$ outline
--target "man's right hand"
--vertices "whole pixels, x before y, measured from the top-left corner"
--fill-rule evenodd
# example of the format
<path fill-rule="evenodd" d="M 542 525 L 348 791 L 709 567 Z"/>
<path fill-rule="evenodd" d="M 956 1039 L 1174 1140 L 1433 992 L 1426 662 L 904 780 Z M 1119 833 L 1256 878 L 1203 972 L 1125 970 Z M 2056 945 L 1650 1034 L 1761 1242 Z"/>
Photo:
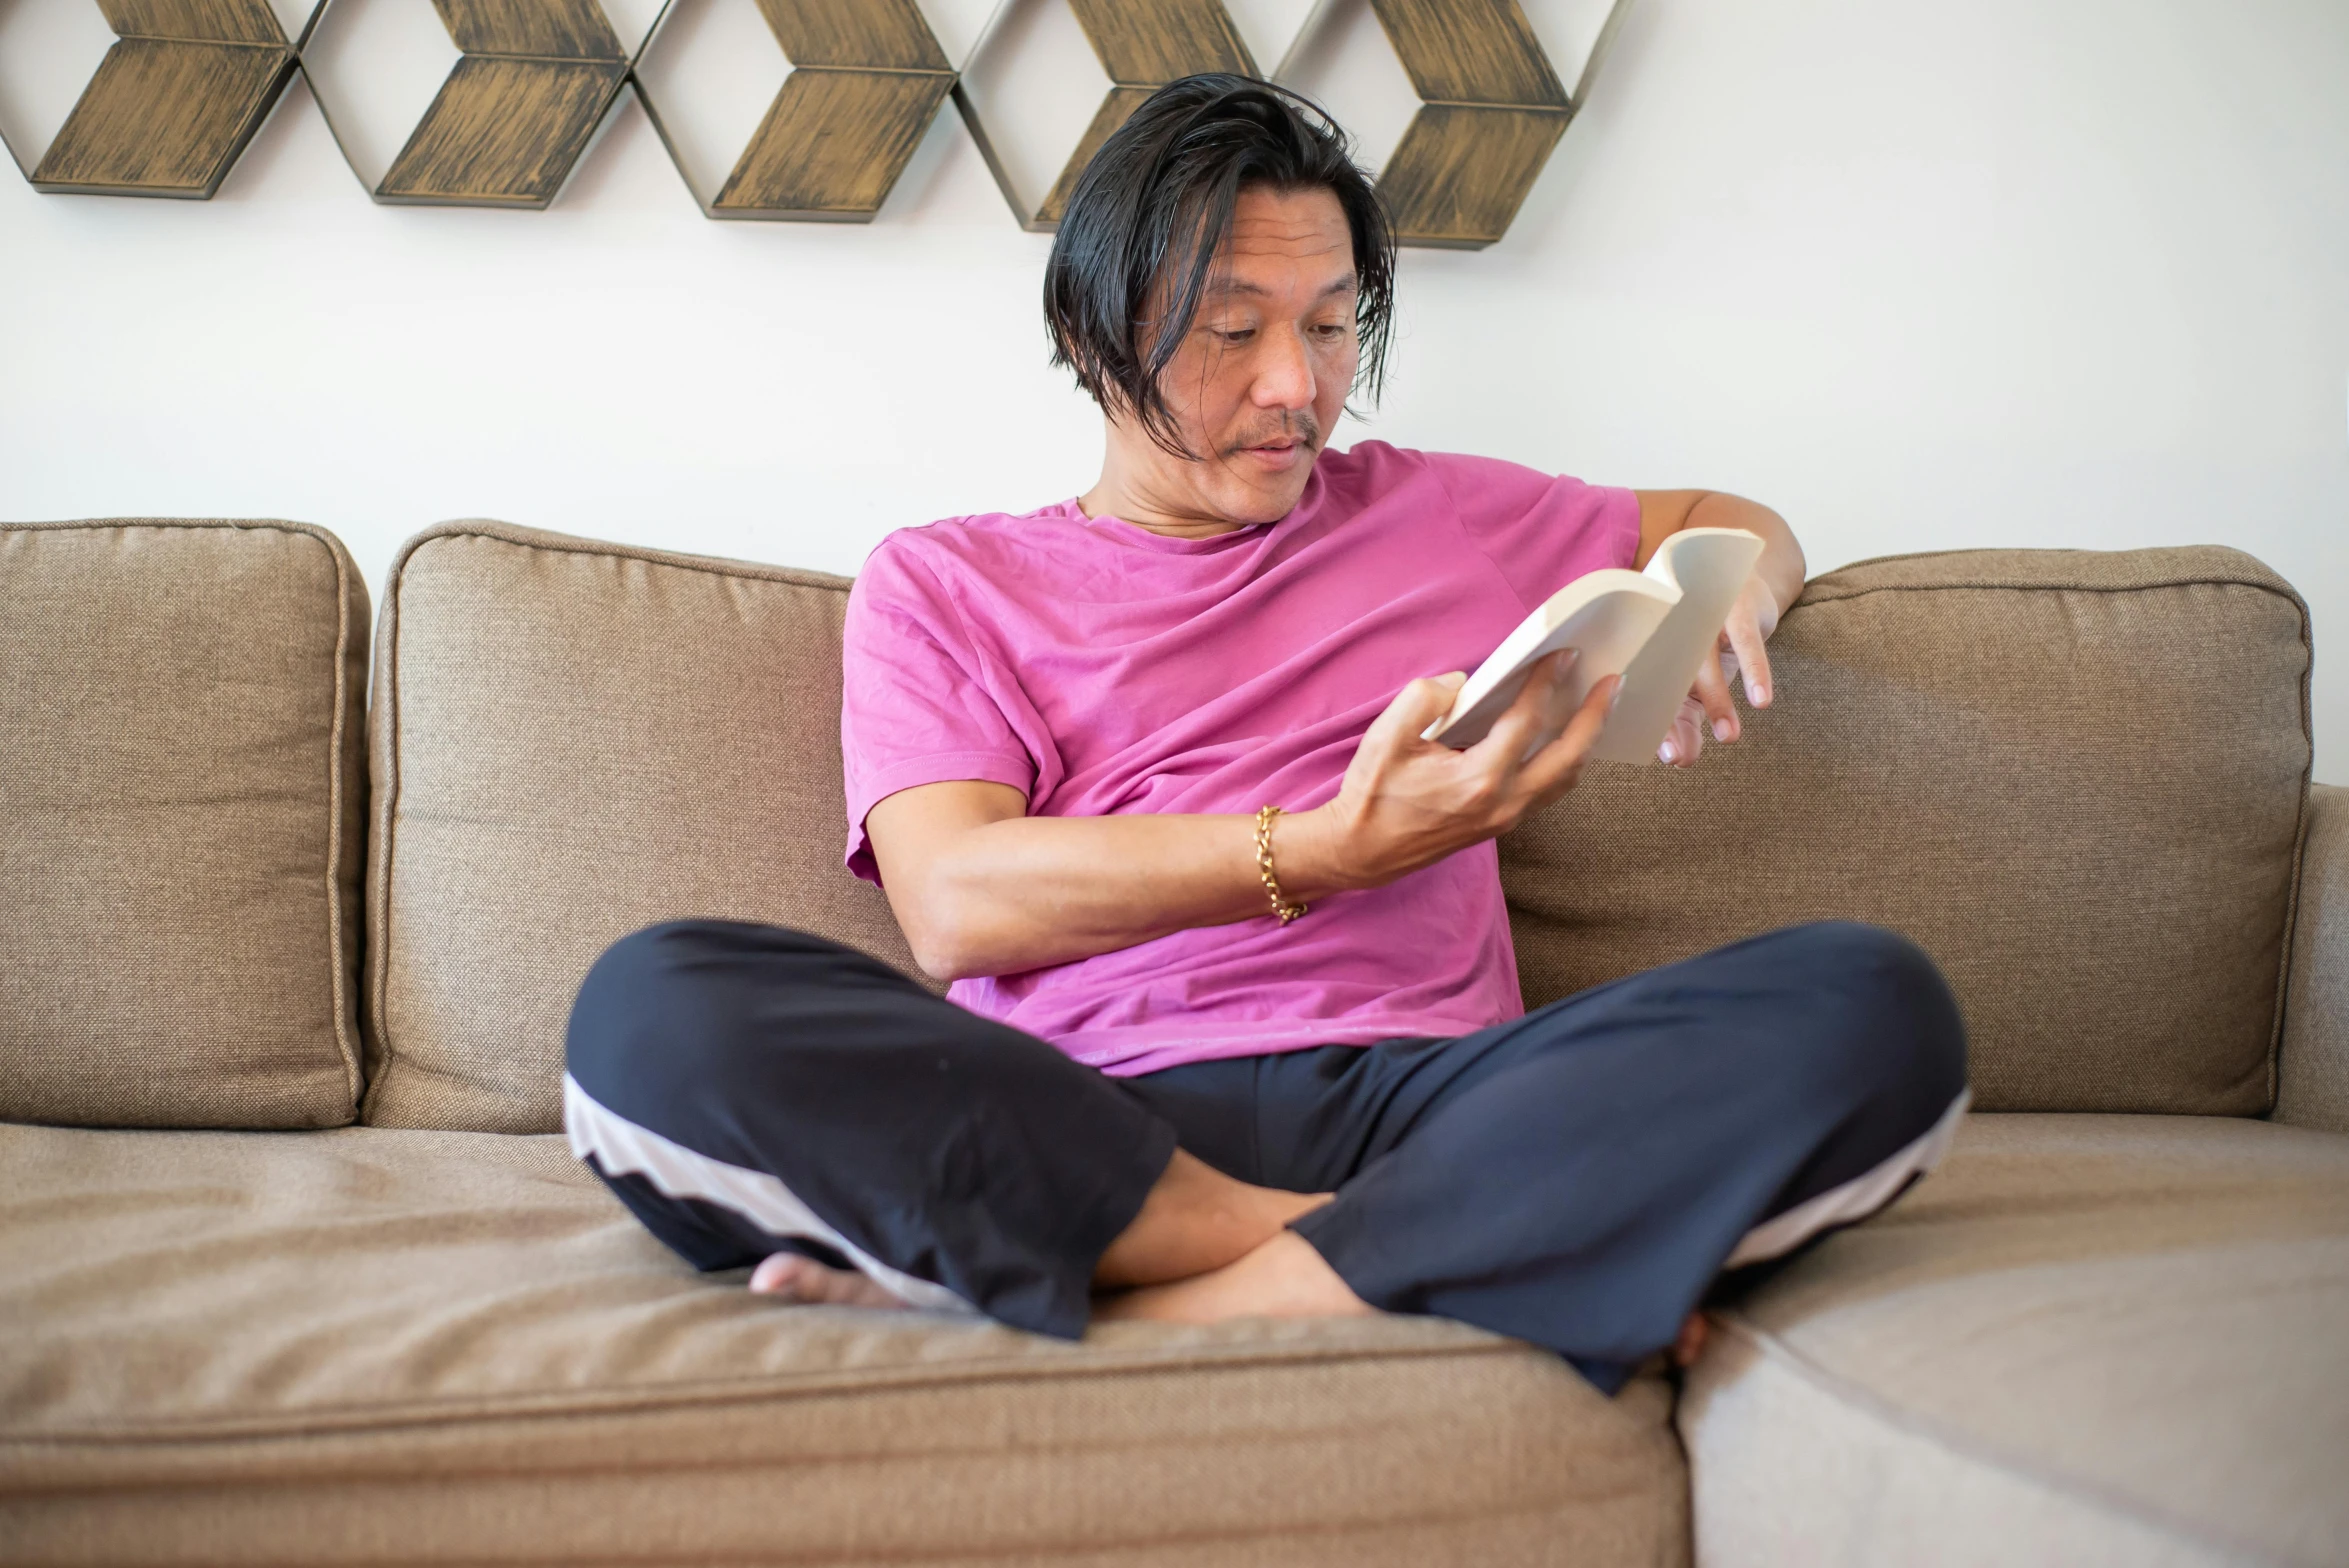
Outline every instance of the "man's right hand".
<path fill-rule="evenodd" d="M 1365 733 L 1335 799 L 1322 806 L 1280 821 L 1275 852 L 1299 883 L 1319 889 L 1381 886 L 1476 843 L 1502 834 L 1573 787 L 1612 707 L 1620 677 L 1598 682 L 1578 709 L 1569 706 L 1564 676 L 1576 654 L 1569 649 L 1538 663 L 1519 696 L 1483 740 L 1463 752 L 1420 737 L 1448 709 L 1466 678 L 1462 673 L 1412 681 Z"/>
<path fill-rule="evenodd" d="M 1076 818 L 1027 816 L 1023 794 L 1001 783 L 965 780 L 920 785 L 887 796 L 868 813 L 867 830 L 894 909 L 922 968 L 941 979 L 1012 973 L 1113 951 L 1188 928 L 1264 917 L 1268 906 L 1255 861 L 1253 816 L 1138 813 Z M 1567 710 L 1555 663 L 1539 668 L 1511 708 L 1477 746 L 1459 752 L 1418 737 L 1452 703 L 1462 676 L 1415 681 L 1398 695 L 1360 742 L 1338 795 L 1323 806 L 1278 817 L 1273 831 L 1277 871 L 1286 897 L 1307 902 L 1335 892 L 1384 884 L 1504 831 L 1572 786 L 1607 716 L 1616 682 L 1602 681 L 1578 711 Z"/>

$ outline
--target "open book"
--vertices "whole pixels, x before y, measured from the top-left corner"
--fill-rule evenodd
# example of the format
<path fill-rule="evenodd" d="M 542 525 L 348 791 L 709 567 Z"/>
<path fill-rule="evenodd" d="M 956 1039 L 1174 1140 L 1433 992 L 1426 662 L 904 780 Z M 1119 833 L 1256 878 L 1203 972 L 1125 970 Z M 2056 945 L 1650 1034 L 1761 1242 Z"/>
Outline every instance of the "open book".
<path fill-rule="evenodd" d="M 1644 572 L 1605 568 L 1577 578 L 1540 605 L 1469 677 L 1446 716 L 1423 733 L 1423 737 L 1462 750 L 1483 739 L 1521 690 L 1536 659 L 1568 647 L 1580 652 L 1564 677 L 1572 703 L 1579 705 L 1600 679 L 1622 673 L 1623 689 L 1591 756 L 1610 761 L 1652 761 L 1763 550 L 1761 539 L 1740 529 L 1695 528 L 1673 534 L 1660 546 Z"/>

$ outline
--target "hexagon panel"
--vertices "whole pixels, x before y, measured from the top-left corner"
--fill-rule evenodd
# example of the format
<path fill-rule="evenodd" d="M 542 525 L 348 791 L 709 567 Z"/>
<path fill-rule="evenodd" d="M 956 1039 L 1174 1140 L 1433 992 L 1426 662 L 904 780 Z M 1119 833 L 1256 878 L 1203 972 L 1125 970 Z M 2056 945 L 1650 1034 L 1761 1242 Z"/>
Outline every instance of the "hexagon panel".
<path fill-rule="evenodd" d="M 320 112 L 353 175 L 372 195 L 463 57 L 436 11 L 416 0 L 332 0 L 300 47 L 300 67 Z"/>
<path fill-rule="evenodd" d="M 29 178 L 45 191 L 205 199 L 213 194 L 293 74 L 295 51 L 266 0 L 100 0 L 108 25 L 119 36 Z"/>
<path fill-rule="evenodd" d="M 1056 228 L 1076 180 L 1099 147 L 1158 87 L 1187 75 L 1214 70 L 1257 75 L 1248 47 L 1219 0 L 1067 0 L 1111 85 L 1073 152 L 1044 196 L 1029 209 L 984 123 L 972 94 L 958 90 L 956 103 L 1006 197 L 1026 228 L 1044 233 Z"/>
<path fill-rule="evenodd" d="M 759 11 L 788 68 L 777 93 L 718 189 L 706 194 L 694 177 L 689 143 L 702 139 L 699 115 L 679 115 L 677 99 L 691 77 L 646 83 L 659 41 L 647 43 L 636 88 L 677 169 L 708 217 L 870 224 L 954 86 L 954 67 L 913 0 L 759 0 Z M 727 26 L 723 19 L 688 15 L 685 26 Z M 667 18 L 661 31 L 675 33 Z"/>
<path fill-rule="evenodd" d="M 586 147 L 629 69 L 629 54 L 594 0 L 433 0 L 462 56 L 377 188 L 377 199 L 392 203 L 543 208 L 551 201 Z"/>
<path fill-rule="evenodd" d="M 0 140 L 22 176 L 27 180 L 117 38 L 90 0 L 16 0 L 0 4 Z"/>
<path fill-rule="evenodd" d="M 866 222 L 877 212 L 951 90 L 957 75 L 913 0 L 759 0 L 760 9 L 791 67 L 769 110 L 706 210 L 713 217 Z"/>
<path fill-rule="evenodd" d="M 1275 79 L 1296 89 L 1328 111 L 1351 138 L 1355 160 L 1374 175 L 1389 159 L 1423 104 L 1367 0 L 1334 0 L 1320 10 Z"/>
<path fill-rule="evenodd" d="M 1479 249 L 1501 238 L 1565 129 L 1573 107 L 1516 0 L 1464 5 L 1456 0 L 1372 0 L 1372 6 L 1423 103 L 1377 180 L 1400 244 Z"/>

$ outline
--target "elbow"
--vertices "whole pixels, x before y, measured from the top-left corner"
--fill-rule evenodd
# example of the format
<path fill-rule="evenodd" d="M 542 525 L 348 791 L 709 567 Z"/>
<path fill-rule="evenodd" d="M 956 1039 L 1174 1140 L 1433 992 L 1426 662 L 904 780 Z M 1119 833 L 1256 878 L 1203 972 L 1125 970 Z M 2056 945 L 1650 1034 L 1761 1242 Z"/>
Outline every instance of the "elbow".
<path fill-rule="evenodd" d="M 1807 578 L 1807 559 L 1801 543 L 1783 517 L 1773 513 L 1779 524 L 1784 561 L 1798 584 Z"/>
<path fill-rule="evenodd" d="M 973 918 L 951 901 L 926 891 L 911 897 L 893 895 L 892 902 L 918 968 L 930 978 L 948 983 L 998 972 L 998 967 L 989 962 Z"/>
<path fill-rule="evenodd" d="M 967 946 L 957 944 L 951 937 L 941 940 L 934 935 L 915 942 L 908 934 L 916 963 L 924 974 L 937 981 L 949 983 L 983 976 L 993 971 Z"/>

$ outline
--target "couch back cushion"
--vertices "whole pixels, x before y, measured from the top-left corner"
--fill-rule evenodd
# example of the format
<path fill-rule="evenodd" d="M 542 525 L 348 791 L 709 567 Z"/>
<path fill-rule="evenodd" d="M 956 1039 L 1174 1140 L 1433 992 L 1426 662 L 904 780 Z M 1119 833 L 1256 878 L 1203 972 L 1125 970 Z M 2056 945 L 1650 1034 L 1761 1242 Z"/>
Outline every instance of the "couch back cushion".
<path fill-rule="evenodd" d="M 361 1063 L 354 1010 L 364 809 L 363 706 L 368 607 L 364 584 L 341 545 L 323 530 L 296 523 L 144 520 L 0 525 L 0 1120 L 147 1127 L 284 1128 L 341 1125 L 354 1118 Z"/>
<path fill-rule="evenodd" d="M 1968 1016 L 1977 1106 L 1990 1110 L 2262 1114 L 2272 1103 L 2281 978 L 2310 760 L 2307 610 L 2285 581 L 2239 551 L 2203 547 L 2125 552 L 1986 551 L 1885 558 L 1815 579 L 1770 644 L 1778 701 L 1690 771 L 1595 765 L 1572 794 L 1503 842 L 1503 868 L 1528 1006 L 1785 923 L 1832 917 L 1872 921 L 1907 933 L 1942 963 Z"/>
<path fill-rule="evenodd" d="M 824 933 L 910 970 L 912 961 L 881 893 L 846 872 L 838 723 L 844 578 L 603 544 L 489 522 L 437 526 L 406 545 L 385 583 L 371 721 L 375 825 L 370 867 L 367 1009 L 371 1077 L 363 1119 L 375 1125 L 533 1132 L 559 1127 L 563 1039 L 571 1001 L 589 965 L 612 940 L 660 919 L 703 916 L 754 919 Z"/>

